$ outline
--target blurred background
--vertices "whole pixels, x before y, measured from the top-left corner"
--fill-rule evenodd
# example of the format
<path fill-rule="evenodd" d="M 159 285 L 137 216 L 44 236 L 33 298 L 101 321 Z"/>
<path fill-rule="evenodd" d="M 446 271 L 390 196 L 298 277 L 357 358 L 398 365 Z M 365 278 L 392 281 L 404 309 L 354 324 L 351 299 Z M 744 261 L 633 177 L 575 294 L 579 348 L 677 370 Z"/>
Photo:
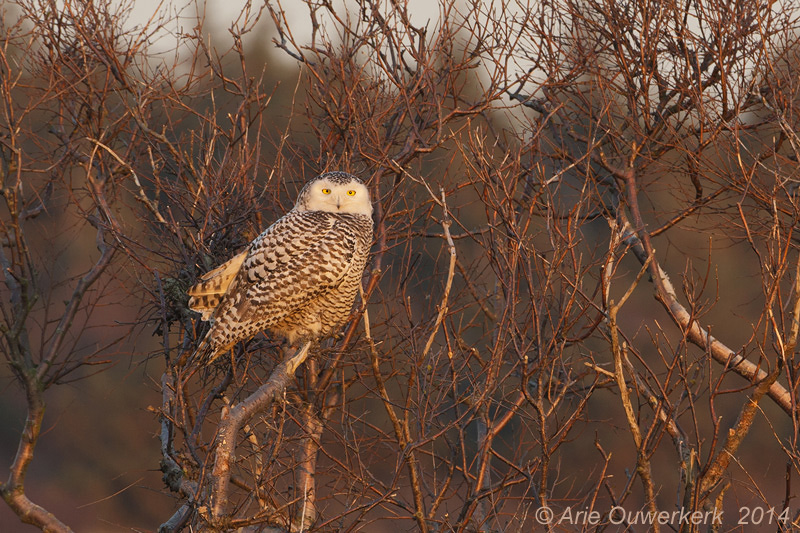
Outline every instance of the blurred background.
<path fill-rule="evenodd" d="M 672 510 L 680 503 L 711 509 L 718 494 L 734 529 L 741 505 L 792 509 L 796 488 L 798 418 L 768 398 L 761 401 L 727 472 L 703 495 L 692 483 L 707 473 L 757 385 L 720 364 L 676 327 L 654 296 L 651 271 L 639 277 L 643 262 L 611 224 L 632 211 L 622 169 L 640 147 L 639 200 L 656 255 L 694 319 L 766 373 L 786 364 L 780 383 L 793 392 L 798 379 L 792 346 L 785 348 L 796 318 L 797 147 L 792 144 L 797 18 L 786 10 L 784 52 L 770 65 L 753 65 L 761 42 L 755 16 L 777 15 L 779 8 L 713 4 L 711 31 L 688 16 L 664 22 L 653 53 L 667 60 L 640 61 L 641 31 L 657 2 L 558 2 L 578 24 L 566 28 L 539 3 L 319 3 L 290 0 L 275 4 L 283 19 L 266 10 L 256 19 L 245 2 L 215 0 L 202 3 L 136 1 L 123 5 L 121 27 L 132 52 L 120 64 L 102 63 L 91 90 L 81 94 L 82 69 L 115 30 L 99 26 L 75 40 L 87 48 L 40 45 L 25 49 L 29 20 L 58 21 L 58 10 L 85 8 L 93 2 L 11 2 L 1 5 L 5 84 L 26 65 L 33 81 L 14 90 L 27 134 L 21 152 L 6 127 L 4 154 L 24 153 L 35 161 L 21 186 L 30 257 L 5 259 L 34 274 L 46 299 L 33 304 L 28 328 L 36 349 L 47 346 L 79 280 L 109 242 L 120 248 L 107 280 L 90 290 L 63 344 L 72 355 L 53 374 L 40 438 L 24 485 L 28 495 L 78 532 L 154 531 L 185 503 L 162 482 L 161 422 L 163 376 L 200 333 L 185 310 L 185 288 L 288 210 L 304 181 L 331 165 L 363 172 L 378 200 L 373 293 L 366 308 L 373 323 L 374 346 L 358 321 L 347 356 L 327 346 L 319 360 L 321 376 L 330 364 L 329 387 L 316 394 L 308 372 L 291 405 L 328 408 L 319 487 L 326 517 L 346 516 L 320 529 L 417 530 L 406 468 L 410 449 L 418 451 L 427 508 L 441 505 L 435 514 L 441 531 L 532 531 L 531 510 L 543 502 L 606 509 L 621 499 L 630 510 L 646 509 L 648 494 L 636 475 L 638 455 L 614 375 L 609 308 L 639 279 L 616 321 L 631 366 L 626 368 L 633 408 L 643 430 L 659 508 Z M 0 367 L 0 479 L 7 476 L 25 420 L 25 397 L 13 364 Z M 254 340 L 230 398 L 240 400 L 265 378 L 275 348 L 260 337 Z M 295 446 L 303 434 L 285 412 L 287 445 L 271 457 L 284 462 L 276 492 L 294 494 Z M 449 262 L 438 187 L 449 200 L 458 255 L 449 303 L 443 306 Z M 619 22 L 632 65 L 629 80 L 612 60 L 606 30 Z M 16 233 L 11 190 L 5 187 L 3 249 L 11 249 Z M 461 9 L 495 16 L 495 27 L 468 16 L 456 30 L 441 22 Z M 412 443 L 399 444 L 390 419 L 392 407 L 408 417 Z M 194 408 L 223 377 L 220 370 L 186 392 Z M 264 456 L 278 431 L 267 416 L 256 422 Z M 0 532 L 32 531 L 2 504 Z M 152 84 L 125 86 L 119 68 L 141 68 Z M 74 84 L 65 103 L 43 64 Z M 12 290 L 3 286 L 4 323 L 15 324 Z M 524 39 L 551 35 L 552 56 Z M 96 96 L 115 82 L 135 97 Z M 200 438 L 210 442 L 220 407 L 217 403 Z M 663 66 L 668 81 L 643 75 L 646 64 Z M 174 438 L 182 466 L 199 464 Z M 659 83 L 625 100 L 640 84 L 640 76 Z M 370 359 L 388 382 L 382 392 Z M 658 112 L 635 114 L 641 100 Z M 52 23 L 53 36 L 75 30 Z M 93 183 L 81 165 L 107 180 Z M 45 112 L 51 97 L 63 114 Z M 492 474 L 475 481 L 486 463 Z"/>

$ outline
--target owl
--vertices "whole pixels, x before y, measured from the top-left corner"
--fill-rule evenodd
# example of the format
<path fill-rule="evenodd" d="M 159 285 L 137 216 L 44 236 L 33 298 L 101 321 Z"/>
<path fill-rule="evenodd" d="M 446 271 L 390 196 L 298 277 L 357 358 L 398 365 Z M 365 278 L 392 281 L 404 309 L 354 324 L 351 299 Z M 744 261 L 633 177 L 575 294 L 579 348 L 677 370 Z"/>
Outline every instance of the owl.
<path fill-rule="evenodd" d="M 301 363 L 312 342 L 336 332 L 349 316 L 367 261 L 373 233 L 372 206 L 367 188 L 357 177 L 344 172 L 327 172 L 313 179 L 303 187 L 293 208 L 254 239 L 244 251 L 202 276 L 201 281 L 189 289 L 189 307 L 202 314 L 202 318 L 212 324 L 193 357 L 202 365 L 207 365 L 241 341 L 264 329 L 284 338 L 292 345 L 303 343 L 302 356 L 293 358 Z"/>

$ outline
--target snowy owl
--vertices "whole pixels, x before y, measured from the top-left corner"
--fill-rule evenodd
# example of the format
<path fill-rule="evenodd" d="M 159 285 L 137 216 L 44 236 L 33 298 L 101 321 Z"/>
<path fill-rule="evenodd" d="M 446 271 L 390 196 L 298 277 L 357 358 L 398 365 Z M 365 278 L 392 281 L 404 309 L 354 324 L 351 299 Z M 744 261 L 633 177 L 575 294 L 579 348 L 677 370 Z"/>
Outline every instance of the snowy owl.
<path fill-rule="evenodd" d="M 188 291 L 190 308 L 202 314 L 202 319 L 213 323 L 195 353 L 195 359 L 201 365 L 207 365 L 241 341 L 265 329 L 288 340 L 290 344 L 303 343 L 303 348 L 292 361 L 302 362 L 312 342 L 336 332 L 349 316 L 367 261 L 373 233 L 372 208 L 368 189 L 357 177 L 344 172 L 327 172 L 308 182 L 301 191 L 293 208 L 254 239 L 245 250 L 205 275 Z"/>

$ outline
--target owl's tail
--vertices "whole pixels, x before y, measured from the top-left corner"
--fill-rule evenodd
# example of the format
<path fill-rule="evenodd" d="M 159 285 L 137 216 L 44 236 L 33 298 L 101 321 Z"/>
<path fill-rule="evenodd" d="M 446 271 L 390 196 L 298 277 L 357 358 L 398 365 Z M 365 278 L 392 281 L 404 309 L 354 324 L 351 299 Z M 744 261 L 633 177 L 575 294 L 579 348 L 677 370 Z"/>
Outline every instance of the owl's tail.
<path fill-rule="evenodd" d="M 213 270 L 205 273 L 195 285 L 188 289 L 187 293 L 190 297 L 188 307 L 194 311 L 201 313 L 202 319 L 206 321 L 211 320 L 215 311 L 228 291 L 247 255 L 245 250 Z"/>
<path fill-rule="evenodd" d="M 201 368 L 210 365 L 219 355 L 226 350 L 222 349 L 213 341 L 212 328 L 208 331 L 195 350 L 190 359 L 190 365 Z"/>

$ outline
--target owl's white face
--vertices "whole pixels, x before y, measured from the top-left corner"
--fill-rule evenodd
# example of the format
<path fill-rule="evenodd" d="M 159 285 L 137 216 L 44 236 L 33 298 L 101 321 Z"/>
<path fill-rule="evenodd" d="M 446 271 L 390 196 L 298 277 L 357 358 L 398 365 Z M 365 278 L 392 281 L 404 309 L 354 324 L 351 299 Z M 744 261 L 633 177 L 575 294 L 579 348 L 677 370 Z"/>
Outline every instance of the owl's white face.
<path fill-rule="evenodd" d="M 334 180 L 328 179 L 323 175 L 310 183 L 306 186 L 297 202 L 296 209 L 303 211 L 322 211 L 340 213 L 361 214 L 371 217 L 373 210 L 368 190 L 365 185 L 354 179 L 343 183 L 341 179 Z"/>

